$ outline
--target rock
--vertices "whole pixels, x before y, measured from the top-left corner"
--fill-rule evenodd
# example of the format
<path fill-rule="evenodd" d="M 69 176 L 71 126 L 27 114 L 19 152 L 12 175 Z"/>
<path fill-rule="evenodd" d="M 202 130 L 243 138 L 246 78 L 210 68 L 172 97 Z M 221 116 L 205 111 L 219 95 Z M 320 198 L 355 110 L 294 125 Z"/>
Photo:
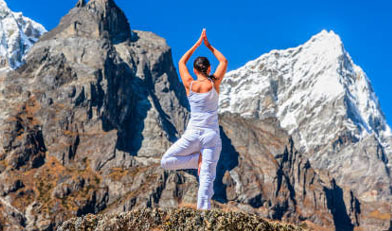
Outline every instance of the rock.
<path fill-rule="evenodd" d="M 96 39 L 104 38 L 110 40 L 112 43 L 117 44 L 130 39 L 130 34 L 131 30 L 127 19 L 122 11 L 116 5 L 113 0 L 91 0 L 86 5 L 85 1 L 79 1 L 74 8 L 70 10 L 68 14 L 63 17 L 57 27 L 45 34 L 39 39 L 43 41 L 57 38 L 72 37 L 78 37 Z"/>
<path fill-rule="evenodd" d="M 293 139 L 279 126 L 277 118 L 270 118 L 262 120 L 244 118 L 239 115 L 225 112 L 219 115 L 222 141 L 224 145 L 221 158 L 218 163 L 216 184 L 214 188 L 215 192 L 213 199 L 226 203 L 230 200 L 236 202 L 236 206 L 243 205 L 250 205 L 246 210 L 272 219 L 276 219 L 294 223 L 303 220 L 307 220 L 324 227 L 331 227 L 334 223 L 333 216 L 327 205 L 328 199 L 324 190 L 330 186 L 330 182 L 325 182 L 323 178 L 312 166 L 304 155 L 295 148 Z"/>
<path fill-rule="evenodd" d="M 171 209 L 149 208 L 139 209 L 114 215 L 95 215 L 91 214 L 78 218 L 73 218 L 67 221 L 58 229 L 59 231 L 68 230 L 108 230 L 112 231 L 121 230 L 261 230 L 276 231 L 285 230 L 289 231 L 293 230 L 306 230 L 304 228 L 290 224 L 272 222 L 264 219 L 253 214 L 247 214 L 243 212 L 225 212 L 218 210 L 202 211 L 189 208 Z M 306 228 L 306 223 L 302 225 Z"/>
<path fill-rule="evenodd" d="M 76 7 L 84 7 L 86 3 L 86 1 L 84 0 L 79 0 L 76 5 Z"/>

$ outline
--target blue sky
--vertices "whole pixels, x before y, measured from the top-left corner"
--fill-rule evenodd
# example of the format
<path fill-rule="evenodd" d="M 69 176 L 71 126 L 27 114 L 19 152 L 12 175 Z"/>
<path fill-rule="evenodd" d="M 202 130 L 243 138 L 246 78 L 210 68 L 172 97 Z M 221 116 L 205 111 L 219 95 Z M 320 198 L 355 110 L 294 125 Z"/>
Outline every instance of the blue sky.
<path fill-rule="evenodd" d="M 174 63 L 177 68 L 177 62 L 181 57 L 196 41 L 200 35 L 202 28 L 206 28 L 208 38 L 212 45 L 222 52 L 229 60 L 228 71 L 238 68 L 248 62 L 273 49 L 284 49 L 297 46 L 307 41 L 310 37 L 323 29 L 335 31 L 341 38 L 346 49 L 350 54 L 356 64 L 361 66 L 367 74 L 380 101 L 381 108 L 385 114 L 390 125 L 392 125 L 392 104 L 388 101 L 392 99 L 392 32 L 392 1 L 385 0 L 361 1 L 353 1 L 349 0 L 341 1 L 334 0 L 324 1 L 282 1 L 244 0 L 240 1 L 222 0 L 208 1 L 204 0 L 194 1 L 161 1 L 157 0 L 143 1 L 115 0 L 127 16 L 132 29 L 151 31 L 164 38 L 172 49 Z M 41 23 L 49 30 L 54 28 L 58 23 L 61 17 L 65 14 L 76 4 L 77 0 L 56 1 L 50 0 L 6 0 L 9 7 L 14 11 L 22 11 L 24 15 Z M 209 50 L 202 45 L 193 55 L 187 64 L 190 71 L 193 59 L 199 55 L 208 57 L 212 64 L 212 72 L 216 67 L 217 63 Z"/>

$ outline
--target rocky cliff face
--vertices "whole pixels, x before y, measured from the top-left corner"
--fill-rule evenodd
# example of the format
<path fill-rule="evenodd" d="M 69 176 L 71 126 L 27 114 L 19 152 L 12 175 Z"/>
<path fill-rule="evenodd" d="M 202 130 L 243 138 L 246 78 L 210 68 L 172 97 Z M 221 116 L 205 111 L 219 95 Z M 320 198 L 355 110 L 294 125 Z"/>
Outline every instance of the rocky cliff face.
<path fill-rule="evenodd" d="M 196 171 L 166 171 L 159 167 L 161 156 L 183 133 L 189 117 L 189 105 L 173 64 L 170 48 L 164 39 L 150 32 L 132 30 L 125 16 L 112 0 L 81 0 L 63 18 L 56 28 L 44 34 L 26 55 L 26 62 L 16 70 L 0 75 L 0 205 L 0 222 L 3 230 L 53 230 L 69 218 L 90 213 L 117 213 L 145 207 L 160 207 L 171 208 L 196 203 L 198 182 Z M 219 122 L 223 148 L 218 165 L 213 206 L 217 208 L 253 212 L 268 218 L 300 223 L 305 220 L 318 229 L 352 230 L 356 227 L 367 229 L 387 229 L 390 225 L 390 148 L 389 127 L 385 124 L 376 99 L 364 74 L 359 76 L 347 53 L 323 57 L 324 51 L 316 52 L 327 44 L 317 42 L 330 37 L 324 32 L 302 46 L 284 51 L 273 51 L 237 70 L 227 73 L 221 86 Z M 325 97 L 328 92 L 310 90 L 326 83 L 335 84 L 332 93 L 338 88 L 336 84 L 344 84 L 343 90 L 330 97 Z M 331 76 L 338 82 L 329 81 Z"/>
<path fill-rule="evenodd" d="M 16 68 L 20 66 L 24 61 L 24 56 L 38 39 L 40 36 L 46 32 L 46 29 L 40 24 L 24 16 L 23 16 L 21 12 L 12 12 L 8 7 L 4 0 L 0 0 L 0 35 L 1 39 L 0 44 L 0 71 L 8 71 Z"/>
<path fill-rule="evenodd" d="M 27 229 L 52 230 L 68 218 L 89 213 L 129 210 L 133 208 L 157 206 L 169 177 L 177 174 L 165 172 L 159 168 L 159 161 L 162 154 L 184 131 L 189 106 L 172 62 L 171 51 L 165 40 L 150 32 L 131 30 L 128 22 L 121 10 L 110 0 L 92 0 L 87 3 L 80 2 L 63 17 L 58 27 L 41 37 L 26 56 L 26 63 L 16 70 L 1 76 L 0 112 L 0 167 L 2 183 L 0 193 L 2 227 L 7 230 Z M 194 176 L 181 174 L 184 181 L 191 181 L 193 189 L 198 186 Z"/>

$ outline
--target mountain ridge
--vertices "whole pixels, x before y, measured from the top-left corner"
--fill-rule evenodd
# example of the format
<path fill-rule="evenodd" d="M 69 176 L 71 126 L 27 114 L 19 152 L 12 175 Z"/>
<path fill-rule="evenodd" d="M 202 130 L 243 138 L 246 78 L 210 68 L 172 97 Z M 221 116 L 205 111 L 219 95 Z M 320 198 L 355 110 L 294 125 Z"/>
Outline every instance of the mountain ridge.
<path fill-rule="evenodd" d="M 308 41 L 303 44 L 293 48 L 281 49 L 274 49 L 262 55 L 255 59 L 249 61 L 241 67 L 228 72 L 228 75 L 236 76 L 242 72 L 249 71 L 247 72 L 252 73 L 254 68 L 261 62 L 260 60 L 267 59 L 268 56 L 276 55 L 280 52 L 287 52 L 289 53 L 304 49 L 315 48 L 319 50 L 315 51 L 311 51 L 319 54 L 328 51 L 339 51 L 337 52 L 330 52 L 330 56 L 327 55 L 327 61 L 333 62 L 341 57 L 349 60 L 345 60 L 342 62 L 349 62 L 351 71 L 358 73 L 357 78 L 363 78 L 365 83 L 359 82 L 361 88 L 367 88 L 370 95 L 369 97 L 374 105 L 371 105 L 374 113 L 381 118 L 381 122 L 375 122 L 371 120 L 365 121 L 364 116 L 371 116 L 371 113 L 366 112 L 365 109 L 369 102 L 366 104 L 363 102 L 354 102 L 358 105 L 353 110 L 358 112 L 360 117 L 357 121 L 361 131 L 366 131 L 369 133 L 375 132 L 377 135 L 381 132 L 383 136 L 392 137 L 390 126 L 386 122 L 385 116 L 380 107 L 378 99 L 372 87 L 369 79 L 361 67 L 354 64 L 349 53 L 345 50 L 342 42 L 339 36 L 332 31 L 328 32 L 325 29 L 317 34 L 312 36 Z M 353 91 L 359 91 L 356 89 L 348 89 L 353 86 L 345 86 L 342 84 L 340 79 L 336 79 L 331 83 L 330 79 L 316 82 L 316 87 L 310 88 L 311 93 L 308 97 L 318 98 L 316 97 L 323 98 L 320 100 L 327 100 L 334 97 L 342 96 Z M 226 105 L 229 100 L 230 100 L 228 96 L 223 96 L 220 112 L 228 111 L 235 112 L 239 111 Z M 281 118 L 283 127 L 289 127 L 290 123 L 294 123 L 293 118 Z M 301 80 L 302 74 L 295 79 L 290 82 L 293 85 L 298 84 Z M 366 97 L 356 92 L 356 97 L 363 101 Z M 281 110 L 276 112 L 277 117 L 282 117 L 281 114 L 285 112 Z M 327 40 L 327 45 L 323 44 L 316 44 L 321 42 L 325 42 Z M 241 113 L 245 116 L 252 116 L 251 114 Z M 293 132 L 292 129 L 288 129 L 290 134 Z M 273 98 L 278 99 L 276 93 Z M 293 90 L 290 87 L 288 91 Z M 352 94 L 347 97 L 353 97 Z M 242 97 L 249 97 L 246 95 Z M 296 97 L 294 100 L 298 100 Z M 351 115 L 354 117 L 357 115 Z M 232 97 L 237 97 L 236 95 Z"/>

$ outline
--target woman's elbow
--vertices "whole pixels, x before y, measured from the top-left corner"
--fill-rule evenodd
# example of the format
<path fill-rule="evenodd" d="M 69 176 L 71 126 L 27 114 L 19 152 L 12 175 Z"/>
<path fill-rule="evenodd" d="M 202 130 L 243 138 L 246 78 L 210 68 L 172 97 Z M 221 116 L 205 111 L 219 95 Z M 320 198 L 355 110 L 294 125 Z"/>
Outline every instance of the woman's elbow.
<path fill-rule="evenodd" d="M 178 62 L 178 64 L 186 64 L 186 61 L 184 59 L 180 59 Z"/>

